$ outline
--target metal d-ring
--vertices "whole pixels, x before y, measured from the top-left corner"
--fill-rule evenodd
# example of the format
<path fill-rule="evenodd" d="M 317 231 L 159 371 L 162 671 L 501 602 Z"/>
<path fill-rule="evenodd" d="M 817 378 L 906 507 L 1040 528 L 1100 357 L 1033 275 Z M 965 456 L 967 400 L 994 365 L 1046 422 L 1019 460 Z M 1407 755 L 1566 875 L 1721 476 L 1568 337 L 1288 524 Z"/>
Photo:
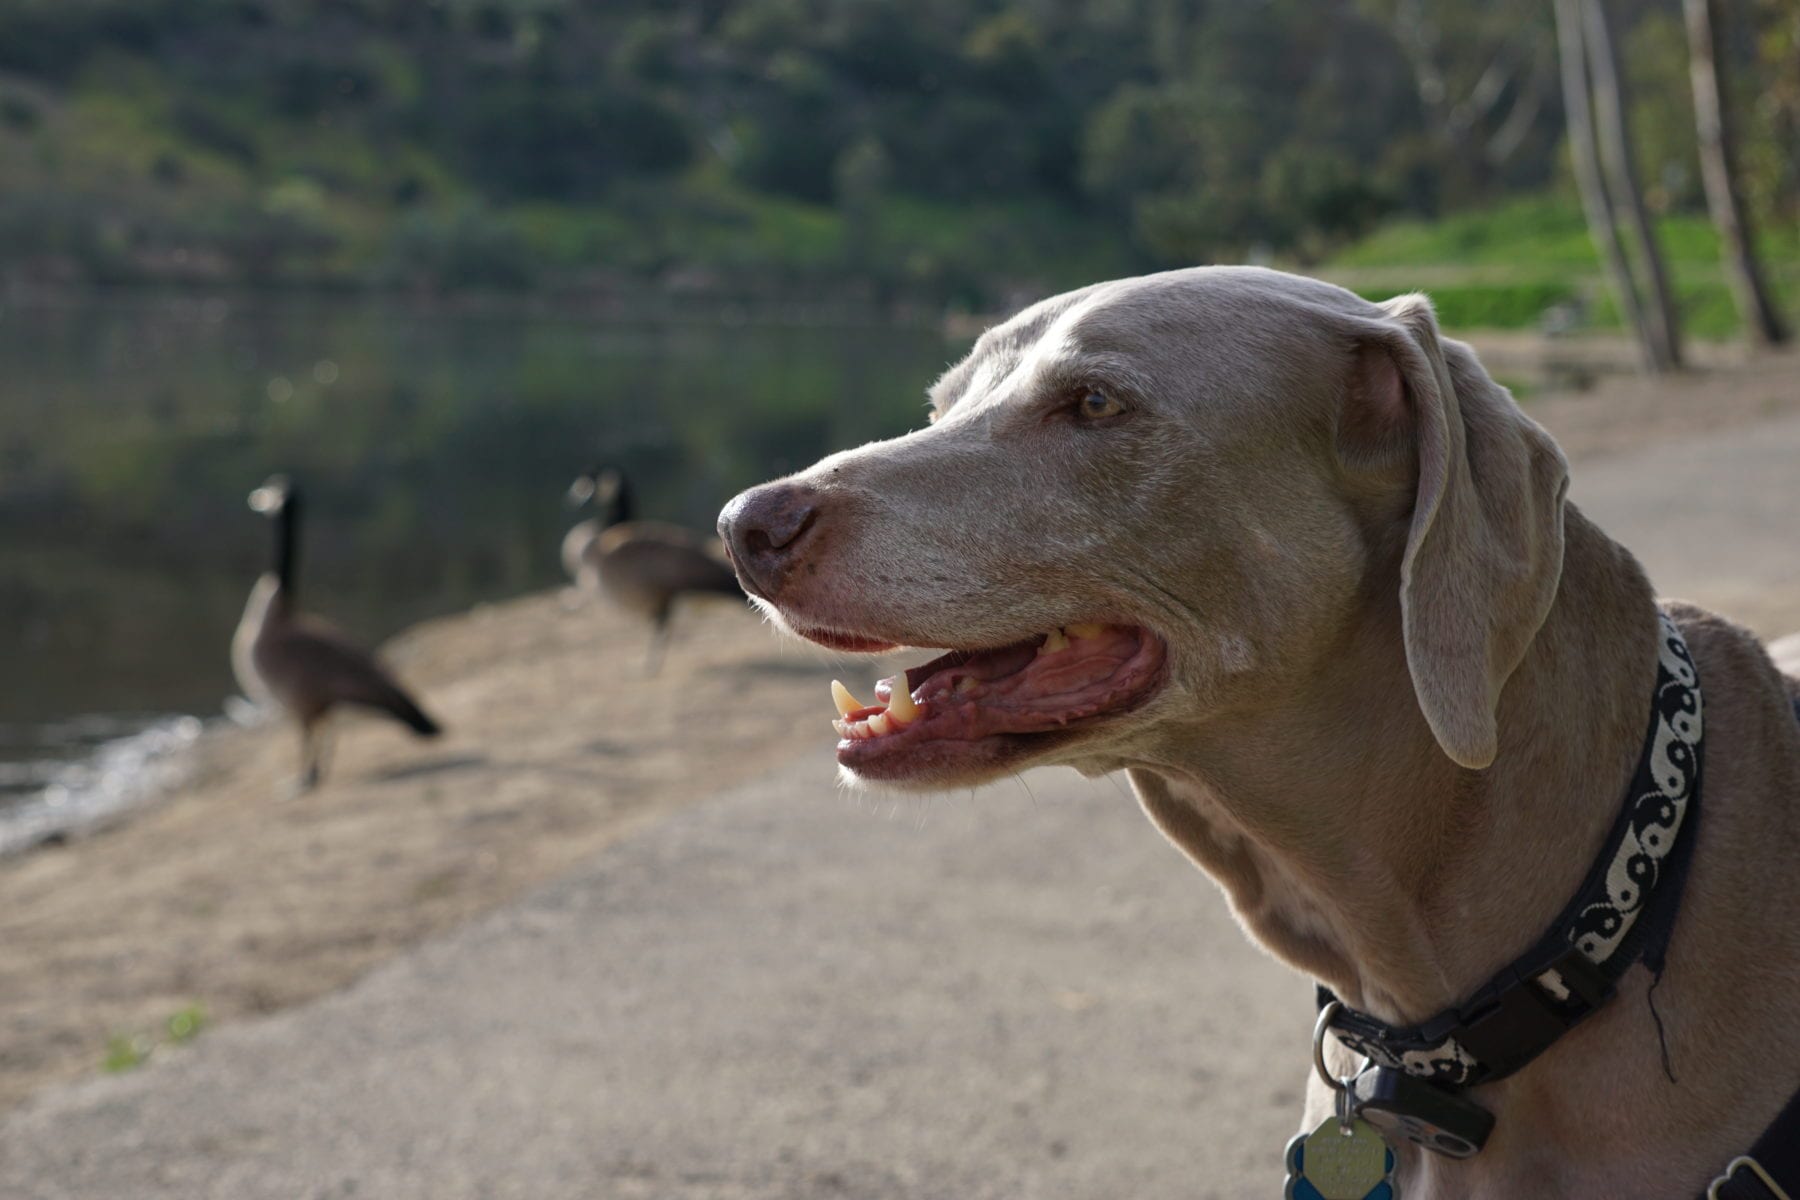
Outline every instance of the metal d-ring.
<path fill-rule="evenodd" d="M 1349 1086 L 1361 1069 L 1341 1079 L 1332 1075 L 1324 1062 L 1324 1040 L 1334 1017 L 1342 1008 L 1341 1003 L 1333 998 L 1322 1008 L 1315 1025 L 1313 1040 L 1313 1061 L 1317 1075 L 1335 1094 L 1335 1112 L 1341 1131 L 1348 1135 L 1360 1106 L 1356 1101 Z M 1364 1069 L 1370 1060 L 1365 1057 Z"/>
<path fill-rule="evenodd" d="M 1341 1003 L 1333 998 L 1320 1010 L 1313 1035 L 1313 1062 L 1319 1078 L 1335 1092 L 1342 1093 L 1348 1091 L 1348 1080 L 1333 1076 L 1324 1062 L 1324 1041 L 1333 1019 L 1342 1009 Z"/>

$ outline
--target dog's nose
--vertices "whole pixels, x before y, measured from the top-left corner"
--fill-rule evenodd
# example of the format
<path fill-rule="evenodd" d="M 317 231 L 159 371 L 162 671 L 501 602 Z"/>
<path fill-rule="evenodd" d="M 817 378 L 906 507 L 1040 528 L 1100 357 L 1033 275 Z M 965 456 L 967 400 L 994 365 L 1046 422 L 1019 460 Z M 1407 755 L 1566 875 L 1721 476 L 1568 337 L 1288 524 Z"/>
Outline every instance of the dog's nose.
<path fill-rule="evenodd" d="M 751 591 L 771 600 L 797 557 L 797 553 L 816 523 L 818 496 L 812 489 L 791 483 L 772 483 L 753 488 L 735 497 L 721 512 L 717 528 L 740 578 Z"/>

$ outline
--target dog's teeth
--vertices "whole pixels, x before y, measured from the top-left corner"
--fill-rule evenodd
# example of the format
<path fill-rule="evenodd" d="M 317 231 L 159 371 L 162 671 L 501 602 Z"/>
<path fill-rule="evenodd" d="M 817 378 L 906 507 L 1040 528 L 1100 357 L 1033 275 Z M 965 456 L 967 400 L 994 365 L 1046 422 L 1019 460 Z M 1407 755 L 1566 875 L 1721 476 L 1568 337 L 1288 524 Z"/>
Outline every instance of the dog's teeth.
<path fill-rule="evenodd" d="M 907 688 L 905 675 L 900 675 L 895 678 L 885 715 L 895 726 L 902 726 L 912 723 L 919 716 L 919 709 Z"/>
<path fill-rule="evenodd" d="M 834 730 L 843 738 L 849 738 L 851 735 L 851 726 L 848 721 L 841 719 L 834 719 L 831 723 Z"/>
<path fill-rule="evenodd" d="M 839 681 L 834 679 L 831 684 L 831 696 L 840 715 L 845 716 L 865 706 Z"/>
<path fill-rule="evenodd" d="M 890 733 L 892 728 L 886 711 L 874 715 L 867 720 L 866 725 L 873 736 L 882 736 Z"/>
<path fill-rule="evenodd" d="M 1065 629 L 1068 636 L 1073 639 L 1089 639 L 1099 637 L 1106 629 L 1105 625 L 1097 623 L 1080 623 L 1066 626 Z"/>
<path fill-rule="evenodd" d="M 955 693 L 965 695 L 974 691 L 980 685 L 972 676 L 963 676 L 958 679 L 954 687 Z"/>
<path fill-rule="evenodd" d="M 1063 631 L 1060 627 L 1050 632 L 1037 652 L 1039 656 L 1056 653 L 1068 648 L 1069 642 Z"/>

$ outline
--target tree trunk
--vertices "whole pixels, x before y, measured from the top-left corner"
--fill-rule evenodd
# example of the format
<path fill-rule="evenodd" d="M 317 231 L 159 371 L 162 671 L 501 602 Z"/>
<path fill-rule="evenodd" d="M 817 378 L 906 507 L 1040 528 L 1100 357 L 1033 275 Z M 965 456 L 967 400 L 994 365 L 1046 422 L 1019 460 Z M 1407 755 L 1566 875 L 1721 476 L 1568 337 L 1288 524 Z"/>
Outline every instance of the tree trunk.
<path fill-rule="evenodd" d="M 1790 335 L 1768 289 L 1754 251 L 1754 233 L 1739 194 L 1735 164 L 1735 142 L 1722 74 L 1726 64 L 1717 55 L 1719 12 L 1713 0 L 1684 0 L 1701 169 L 1710 213 L 1720 238 L 1722 260 L 1738 311 L 1751 341 L 1767 348 L 1784 343 Z"/>
<path fill-rule="evenodd" d="M 1616 208 L 1622 213 L 1644 271 L 1646 290 L 1643 307 L 1657 371 L 1681 366 L 1681 333 L 1660 249 L 1638 185 L 1615 46 L 1602 0 L 1583 0 L 1587 52 L 1593 90 L 1594 114 L 1602 162 L 1607 174 L 1608 189 Z"/>
<path fill-rule="evenodd" d="M 1595 243 L 1619 304 L 1621 316 L 1639 346 L 1642 365 L 1647 370 L 1657 369 L 1637 294 L 1598 161 L 1590 96 L 1585 38 L 1579 0 L 1554 0 L 1563 94 L 1571 158 L 1591 238 Z"/>

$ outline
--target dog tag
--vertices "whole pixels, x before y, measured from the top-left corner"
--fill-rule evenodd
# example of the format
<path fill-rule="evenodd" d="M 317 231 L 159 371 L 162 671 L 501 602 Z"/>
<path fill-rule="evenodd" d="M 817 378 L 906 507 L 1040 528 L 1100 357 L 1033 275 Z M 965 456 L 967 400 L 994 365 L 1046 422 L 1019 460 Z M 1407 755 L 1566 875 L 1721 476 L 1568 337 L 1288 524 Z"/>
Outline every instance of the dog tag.
<path fill-rule="evenodd" d="M 1286 1153 L 1287 1177 L 1284 1193 L 1285 1200 L 1397 1200 L 1398 1190 L 1392 1178 L 1397 1155 L 1374 1127 L 1358 1117 L 1345 1124 L 1334 1114 L 1310 1133 L 1299 1135 L 1289 1142 Z"/>

